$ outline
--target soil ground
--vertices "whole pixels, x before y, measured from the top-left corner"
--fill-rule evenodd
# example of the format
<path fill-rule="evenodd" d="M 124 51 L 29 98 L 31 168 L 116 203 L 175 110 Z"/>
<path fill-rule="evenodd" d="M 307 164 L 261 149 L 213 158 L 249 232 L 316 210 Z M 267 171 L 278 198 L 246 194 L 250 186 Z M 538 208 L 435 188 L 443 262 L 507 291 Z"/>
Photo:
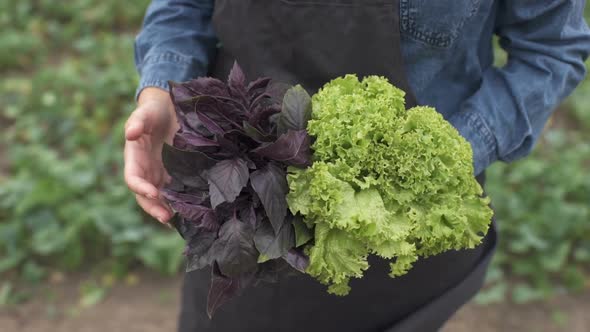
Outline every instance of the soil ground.
<path fill-rule="evenodd" d="M 179 293 L 181 277 L 166 278 L 155 276 L 149 273 L 140 273 L 113 285 L 102 300 L 96 304 L 87 306 L 81 301 L 80 288 L 87 280 L 82 277 L 54 278 L 53 282 L 38 287 L 32 300 L 12 307 L 0 308 L 0 332 L 104 332 L 149 332 L 174 331 L 178 309 Z M 573 296 L 562 296 L 547 302 L 523 305 L 505 304 L 482 306 L 471 303 L 460 310 L 449 322 L 442 332 L 482 332 L 511 331 L 552 332 L 556 331 L 579 332 L 590 332 L 590 290 L 584 294 Z M 106 279 L 98 282 L 110 282 Z"/>

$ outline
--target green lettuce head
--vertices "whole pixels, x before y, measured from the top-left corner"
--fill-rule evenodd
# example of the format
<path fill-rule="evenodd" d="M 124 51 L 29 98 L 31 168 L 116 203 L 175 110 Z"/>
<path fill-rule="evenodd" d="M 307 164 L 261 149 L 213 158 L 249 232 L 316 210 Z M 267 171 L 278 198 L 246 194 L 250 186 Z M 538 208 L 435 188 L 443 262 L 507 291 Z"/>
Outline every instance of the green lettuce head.
<path fill-rule="evenodd" d="M 452 249 L 472 248 L 478 245 L 487 231 L 492 214 L 488 198 L 482 198 L 482 189 L 474 178 L 471 146 L 440 114 L 430 107 L 416 107 L 406 110 L 404 104 L 404 92 L 392 85 L 384 77 L 370 76 L 360 81 L 354 74 L 332 80 L 312 97 L 312 117 L 307 126 L 308 133 L 315 139 L 313 146 L 313 165 L 305 169 L 291 168 L 288 177 L 290 191 L 287 198 L 291 212 L 302 214 L 306 225 L 314 231 L 314 241 L 305 248 L 311 260 L 306 272 L 329 286 L 328 292 L 345 296 L 350 290 L 348 283 L 351 278 L 360 278 L 368 267 L 367 255 L 375 254 L 391 261 L 391 277 L 406 274 L 419 256 L 428 256 Z"/>

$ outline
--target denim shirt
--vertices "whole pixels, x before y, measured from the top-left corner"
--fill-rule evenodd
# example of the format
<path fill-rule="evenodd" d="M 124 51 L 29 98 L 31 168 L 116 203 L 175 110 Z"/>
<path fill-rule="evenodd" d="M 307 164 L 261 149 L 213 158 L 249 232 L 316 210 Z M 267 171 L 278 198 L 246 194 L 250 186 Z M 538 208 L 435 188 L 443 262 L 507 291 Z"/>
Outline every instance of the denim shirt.
<path fill-rule="evenodd" d="M 434 106 L 470 143 L 473 150 L 474 173 L 478 174 L 496 160 L 509 162 L 528 155 L 553 110 L 583 79 L 586 73 L 584 62 L 590 53 L 590 31 L 583 17 L 585 0 L 400 0 L 400 28 L 402 36 L 402 50 L 410 85 L 414 91 L 420 104 Z M 144 88 L 150 86 L 168 89 L 167 80 L 182 81 L 205 75 L 215 53 L 217 42 L 211 23 L 214 0 L 153 0 L 147 11 L 142 28 L 135 41 L 135 62 L 141 78 L 137 94 Z M 493 67 L 493 34 L 499 36 L 501 45 L 508 55 L 507 64 L 501 68 Z"/>

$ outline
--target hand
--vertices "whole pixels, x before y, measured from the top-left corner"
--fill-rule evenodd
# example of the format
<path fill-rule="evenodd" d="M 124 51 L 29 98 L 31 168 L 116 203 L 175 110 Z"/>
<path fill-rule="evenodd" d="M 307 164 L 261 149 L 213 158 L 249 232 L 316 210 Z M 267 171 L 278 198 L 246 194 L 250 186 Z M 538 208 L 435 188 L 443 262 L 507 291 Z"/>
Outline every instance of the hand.
<path fill-rule="evenodd" d="M 171 144 L 175 133 L 179 129 L 173 105 L 169 95 L 166 91 L 156 88 L 146 88 L 140 93 L 137 109 L 132 112 L 125 125 L 125 136 L 124 159 L 125 163 L 124 172 L 125 181 L 129 188 L 135 193 L 138 204 L 150 215 L 157 219 L 162 223 L 167 223 L 173 214 L 168 205 L 159 193 L 159 188 L 169 181 L 170 177 L 163 166 L 161 155 L 164 142 Z"/>

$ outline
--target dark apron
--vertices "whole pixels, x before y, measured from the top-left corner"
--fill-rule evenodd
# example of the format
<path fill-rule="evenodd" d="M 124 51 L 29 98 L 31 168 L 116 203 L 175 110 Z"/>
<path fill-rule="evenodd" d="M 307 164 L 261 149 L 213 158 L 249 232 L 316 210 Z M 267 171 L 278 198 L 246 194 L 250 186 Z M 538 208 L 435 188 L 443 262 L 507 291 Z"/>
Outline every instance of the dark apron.
<path fill-rule="evenodd" d="M 308 275 L 302 275 L 281 278 L 278 283 L 265 283 L 250 287 L 238 297 L 223 305 L 210 321 L 206 314 L 206 302 L 211 273 L 209 268 L 188 273 L 185 279 L 179 326 L 179 332 L 234 331 L 278 332 L 301 331 L 412 331 L 423 332 L 436 331 L 459 307 L 470 299 L 481 287 L 486 269 L 495 247 L 496 235 L 493 226 L 481 245 L 471 250 L 451 251 L 418 261 L 408 274 L 395 278 L 388 277 L 390 263 L 377 257 L 369 257 L 370 268 L 362 279 L 353 279 L 350 284 L 352 289 L 348 296 L 340 297 L 328 294 L 327 288 Z M 416 100 L 407 82 L 400 47 L 399 0 L 216 0 L 213 21 L 216 34 L 222 44 L 210 74 L 225 79 L 234 61 L 238 61 L 249 79 L 267 75 L 280 82 L 301 84 L 313 93 L 332 78 L 354 72 L 360 77 L 371 75 L 385 76 L 395 85 L 406 91 L 407 107 L 416 106 Z M 483 184 L 483 176 L 477 179 Z"/>

